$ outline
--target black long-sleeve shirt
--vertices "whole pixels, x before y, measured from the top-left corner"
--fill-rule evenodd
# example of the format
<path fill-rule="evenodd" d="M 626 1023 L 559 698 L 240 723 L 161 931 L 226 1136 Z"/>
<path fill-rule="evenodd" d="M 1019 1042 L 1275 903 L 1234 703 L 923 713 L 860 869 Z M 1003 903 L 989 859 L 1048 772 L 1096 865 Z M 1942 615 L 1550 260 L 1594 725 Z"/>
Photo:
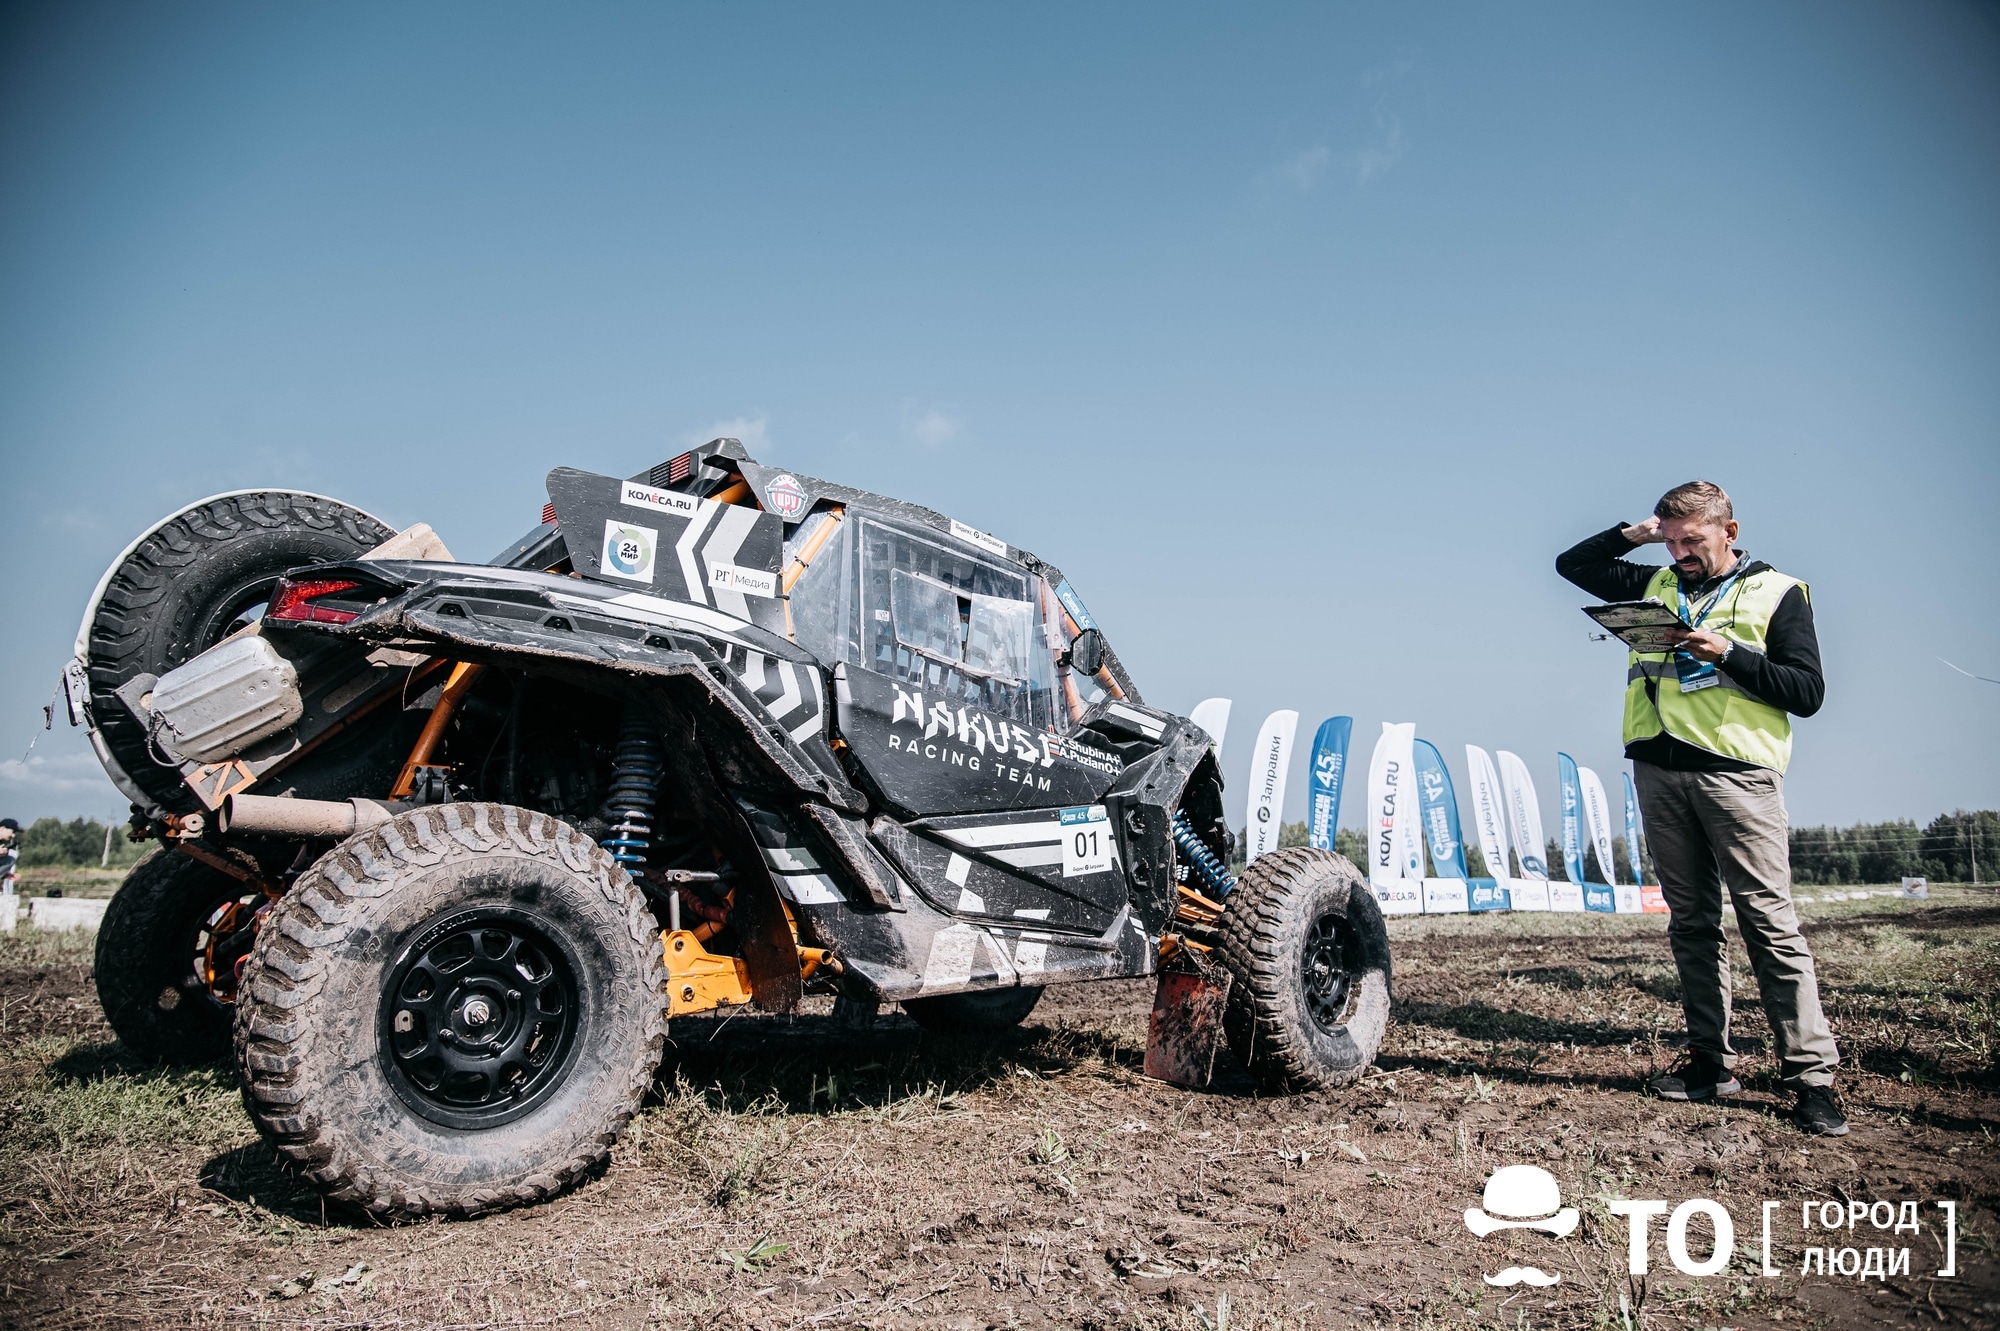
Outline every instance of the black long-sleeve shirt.
<path fill-rule="evenodd" d="M 1811 717 L 1824 702 L 1824 682 L 1812 606 L 1803 586 L 1795 585 L 1781 599 L 1768 624 L 1764 652 L 1738 643 L 1718 667 L 1752 697 L 1799 717 Z M 1659 567 L 1621 558 L 1637 546 L 1622 535 L 1622 522 L 1577 544 L 1557 557 L 1556 570 L 1563 578 L 1605 601 L 1640 600 Z M 1709 771 L 1755 771 L 1755 765 L 1704 750 L 1664 733 L 1626 745 L 1626 758 L 1676 770 Z M 1691 602 L 1708 594 L 1729 575 L 1725 573 L 1693 585 L 1681 583 Z M 1745 575 L 1771 568 L 1759 560 L 1743 565 Z"/>

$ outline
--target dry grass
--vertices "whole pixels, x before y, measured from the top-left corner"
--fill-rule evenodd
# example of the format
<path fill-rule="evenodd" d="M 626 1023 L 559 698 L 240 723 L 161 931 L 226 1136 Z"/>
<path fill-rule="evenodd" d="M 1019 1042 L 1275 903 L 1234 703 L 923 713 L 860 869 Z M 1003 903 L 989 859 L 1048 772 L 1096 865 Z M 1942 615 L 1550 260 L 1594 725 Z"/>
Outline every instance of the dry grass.
<path fill-rule="evenodd" d="M 88 938 L 27 932 L 0 943 L 0 1321 L 42 1327 L 120 1324 L 447 1327 L 1035 1326 L 1157 1328 L 1372 1326 L 1602 1329 L 1651 1327 L 1992 1322 L 1999 1088 L 1994 1057 L 2000 907 L 1991 891 L 1941 889 L 1929 904 L 1866 900 L 1804 907 L 1849 1066 L 1842 1083 L 1856 1129 L 1844 1142 L 1809 1142 L 1780 1120 L 1757 1054 L 1744 1100 L 1726 1107 L 1666 1106 L 1633 1093 L 1649 1070 L 1670 1060 L 1679 1018 L 1660 920 L 1543 916 L 1397 920 L 1398 1019 L 1378 1067 L 1360 1087 L 1293 1099 L 1262 1099 L 1239 1077 L 1192 1095 L 1139 1076 L 1150 988 L 1131 982 L 1050 992 L 1026 1030 L 988 1042 L 938 1041 L 892 1015 L 868 1033 L 839 1029 L 821 1008 L 794 1019 L 681 1020 L 656 1094 L 602 1176 L 551 1205 L 470 1222 L 375 1229 L 322 1213 L 317 1196 L 285 1179 L 247 1125 L 227 1068 L 161 1069 L 130 1062 L 112 1042 L 94 1007 Z M 1931 1251 L 1892 1286 L 1841 1280 L 1757 1279 L 1751 1258 L 1706 1281 L 1674 1275 L 1659 1254 L 1648 1282 L 1622 1276 L 1623 1232 L 1602 1207 L 1617 1196 L 1720 1197 L 1746 1225 L 1762 1199 L 1955 1198 L 1961 1202 L 1960 1281 L 1930 1281 Z M 1586 1222 L 1568 1242 L 1473 1240 L 1459 1219 L 1494 1166 L 1533 1160 L 1555 1172 Z M 1563 1283 L 1527 1294 L 1489 1289 L 1480 1277 L 1504 1261 L 1546 1264 Z M 1742 966 L 1737 1027 L 1754 1047 L 1761 1022 Z"/>

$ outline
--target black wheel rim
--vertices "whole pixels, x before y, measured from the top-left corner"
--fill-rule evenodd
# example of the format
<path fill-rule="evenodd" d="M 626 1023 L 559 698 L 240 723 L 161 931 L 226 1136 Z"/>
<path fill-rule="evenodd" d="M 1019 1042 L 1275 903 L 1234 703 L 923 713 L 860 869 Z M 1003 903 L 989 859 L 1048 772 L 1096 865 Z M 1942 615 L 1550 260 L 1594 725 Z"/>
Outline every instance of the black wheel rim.
<path fill-rule="evenodd" d="M 560 1086 L 573 1063 L 582 1016 L 575 960 L 537 916 L 519 909 L 491 908 L 457 913 L 425 929 L 390 969 L 382 997 L 381 1038 L 385 1069 L 396 1092 L 415 1112 L 442 1126 L 473 1130 L 499 1126 L 530 1112 Z"/>
<path fill-rule="evenodd" d="M 1308 1012 L 1315 1025 L 1329 1033 L 1344 1024 L 1352 982 L 1346 960 L 1347 928 L 1342 916 L 1329 912 L 1316 918 L 1307 929 L 1301 959 L 1301 980 Z"/>

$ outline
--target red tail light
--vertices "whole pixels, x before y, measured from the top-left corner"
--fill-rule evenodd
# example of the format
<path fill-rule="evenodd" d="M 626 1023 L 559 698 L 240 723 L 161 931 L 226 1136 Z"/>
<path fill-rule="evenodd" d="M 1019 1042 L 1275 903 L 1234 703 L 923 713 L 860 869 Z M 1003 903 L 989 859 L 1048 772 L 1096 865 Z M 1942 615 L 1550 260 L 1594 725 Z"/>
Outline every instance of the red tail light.
<path fill-rule="evenodd" d="M 319 598 L 358 588 L 362 584 L 348 579 L 281 579 L 274 592 L 265 617 L 277 621 L 334 624 L 345 624 L 357 618 L 360 612 L 312 604 Z"/>

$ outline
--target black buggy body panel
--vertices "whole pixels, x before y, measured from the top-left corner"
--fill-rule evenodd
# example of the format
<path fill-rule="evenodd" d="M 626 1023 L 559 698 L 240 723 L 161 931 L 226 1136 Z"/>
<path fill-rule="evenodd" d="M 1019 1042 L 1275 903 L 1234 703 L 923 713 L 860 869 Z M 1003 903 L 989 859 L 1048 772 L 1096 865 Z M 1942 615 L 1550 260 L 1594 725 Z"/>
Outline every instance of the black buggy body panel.
<path fill-rule="evenodd" d="M 293 577 L 355 582 L 356 619 L 339 625 L 266 623 L 265 632 L 297 653 L 334 639 L 393 660 L 445 658 L 551 679 L 643 711 L 665 736 L 671 787 L 702 806 L 737 865 L 744 954 L 764 1007 L 788 1008 L 801 987 L 791 938 L 839 957 L 846 990 L 883 1001 L 996 987 L 1151 974 L 1177 898 L 1173 816 L 1185 806 L 1206 840 L 1221 838 L 1220 782 L 1205 734 L 1186 720 L 1145 707 L 1113 653 L 1083 705 L 1058 650 L 1070 634 L 1097 627 L 1053 565 L 927 509 L 758 465 L 729 440 L 626 481 L 563 468 L 549 474 L 550 518 L 493 565 L 384 560 L 317 565 Z M 932 644 L 907 625 L 958 627 Z M 1096 836 L 1086 857 L 1065 844 L 1079 831 Z"/>

